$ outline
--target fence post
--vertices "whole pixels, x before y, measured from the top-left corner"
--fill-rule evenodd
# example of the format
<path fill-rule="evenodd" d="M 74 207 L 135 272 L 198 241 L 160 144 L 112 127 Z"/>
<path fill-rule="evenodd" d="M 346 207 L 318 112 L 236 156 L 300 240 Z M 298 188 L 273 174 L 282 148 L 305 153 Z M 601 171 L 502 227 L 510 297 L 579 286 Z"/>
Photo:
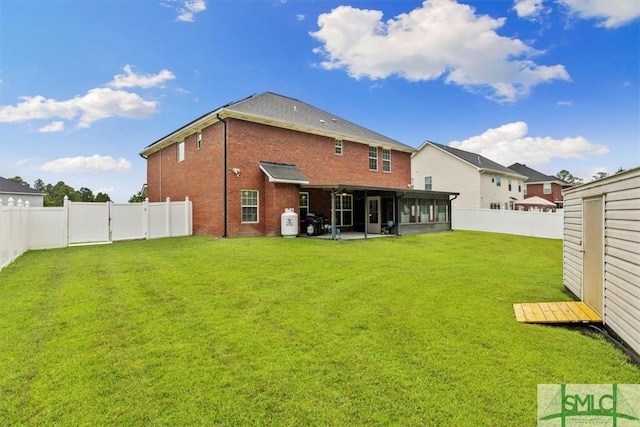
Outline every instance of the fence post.
<path fill-rule="evenodd" d="M 26 201 L 24 204 L 24 208 L 21 219 L 22 221 L 22 235 L 23 247 L 22 253 L 23 253 L 30 249 L 29 229 L 30 215 L 30 202 Z"/>
<path fill-rule="evenodd" d="M 142 204 L 143 206 L 143 224 L 145 236 L 145 239 L 150 239 L 150 210 L 149 199 L 147 196 Z"/>
<path fill-rule="evenodd" d="M 66 231 L 66 242 L 65 246 L 67 247 L 69 246 L 70 232 L 70 220 L 69 209 L 70 209 L 68 196 L 65 195 L 63 201 L 63 205 L 65 217 Z"/>
<path fill-rule="evenodd" d="M 184 213 L 185 217 L 184 219 L 185 231 L 185 235 L 189 236 L 189 235 L 193 234 L 190 232 L 191 228 L 191 224 L 190 207 L 191 203 L 189 198 L 187 195 L 185 198 L 185 208 Z"/>
<path fill-rule="evenodd" d="M 167 196 L 165 204 L 166 222 L 166 235 L 167 237 L 171 237 L 171 204 L 169 196 L 168 198 Z"/>

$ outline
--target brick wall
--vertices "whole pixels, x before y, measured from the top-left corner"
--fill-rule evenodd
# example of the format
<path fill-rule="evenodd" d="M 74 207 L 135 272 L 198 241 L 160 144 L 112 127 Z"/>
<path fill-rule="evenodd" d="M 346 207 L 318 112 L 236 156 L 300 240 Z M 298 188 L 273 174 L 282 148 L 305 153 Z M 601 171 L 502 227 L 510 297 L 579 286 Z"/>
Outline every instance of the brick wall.
<path fill-rule="evenodd" d="M 405 189 L 410 182 L 410 153 L 392 151 L 391 172 L 382 172 L 382 148 L 378 149 L 378 171 L 369 171 L 369 149 L 367 145 L 343 140 L 343 155 L 334 155 L 334 139 L 330 138 L 233 119 L 227 119 L 227 237 L 270 235 L 280 235 L 280 217 L 285 208 L 294 207 L 298 215 L 298 194 L 300 190 L 298 185 L 270 183 L 259 167 L 260 161 L 294 164 L 306 175 L 311 184 L 344 184 Z M 194 233 L 221 237 L 224 233 L 223 186 L 223 124 L 219 122 L 202 131 L 202 148 L 197 150 L 195 145 L 196 135 L 191 135 L 185 141 L 185 161 L 176 162 L 176 148 L 175 144 L 149 156 L 147 170 L 148 195 L 151 201 L 162 200 L 168 196 L 172 199 L 183 199 L 188 195 L 193 202 L 194 220 Z M 241 219 L 241 190 L 259 190 L 259 222 L 255 224 L 242 224 Z M 235 168 L 240 169 L 240 177 L 231 171 Z M 330 204 L 330 197 L 327 192 L 326 199 Z"/>
<path fill-rule="evenodd" d="M 540 184 L 526 184 L 527 192 L 526 197 L 532 197 L 537 196 L 542 198 L 551 202 L 562 201 L 563 199 L 562 191 L 562 187 L 555 183 L 551 184 L 551 194 L 544 194 L 544 186 L 541 182 Z"/>

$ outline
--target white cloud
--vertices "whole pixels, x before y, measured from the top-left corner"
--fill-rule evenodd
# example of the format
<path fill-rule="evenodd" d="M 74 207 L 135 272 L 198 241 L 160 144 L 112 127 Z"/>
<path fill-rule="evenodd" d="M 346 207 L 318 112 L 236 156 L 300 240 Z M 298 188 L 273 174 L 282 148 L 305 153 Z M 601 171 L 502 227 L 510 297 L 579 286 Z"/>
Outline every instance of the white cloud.
<path fill-rule="evenodd" d="M 175 75 L 171 71 L 164 69 L 156 74 L 139 75 L 132 71 L 132 66 L 128 64 L 123 67 L 125 74 L 121 74 L 115 75 L 113 81 L 107 84 L 110 87 L 118 89 L 133 87 L 149 88 L 152 87 L 160 86 L 165 82 L 169 80 L 175 79 Z"/>
<path fill-rule="evenodd" d="M 177 21 L 186 22 L 193 22 L 196 14 L 203 12 L 206 8 L 206 0 L 187 0 L 183 2 L 183 6 L 177 8 L 178 14 L 176 18 Z"/>
<path fill-rule="evenodd" d="M 145 88 L 159 85 L 163 82 L 175 77 L 170 71 L 164 70 L 157 74 L 143 75 L 137 75 L 131 71 L 131 67 L 127 64 L 124 68 L 126 75 L 116 75 L 113 81 L 108 84 L 109 87 L 99 87 L 88 90 L 86 94 L 69 99 L 60 101 L 46 98 L 41 95 L 21 97 L 19 104 L 0 106 L 0 122 L 18 122 L 56 118 L 70 120 L 79 115 L 78 127 L 87 127 L 94 121 L 114 116 L 137 119 L 149 117 L 156 112 L 158 102 L 144 99 L 138 94 L 124 90 L 119 88 L 137 86 Z M 62 130 L 60 122 L 39 128 L 41 132 L 49 132 Z"/>
<path fill-rule="evenodd" d="M 598 26 L 609 28 L 616 28 L 627 24 L 640 17 L 640 1 L 636 0 L 612 0 L 608 1 L 598 0 L 558 0 L 559 3 L 567 7 L 569 12 L 583 19 L 595 19 L 599 20 Z"/>
<path fill-rule="evenodd" d="M 534 137 L 528 136 L 528 125 L 524 122 L 514 122 L 495 128 L 487 130 L 480 135 L 474 136 L 461 141 L 453 141 L 448 144 L 453 147 L 479 154 L 507 167 L 516 162 L 537 165 L 544 165 L 552 158 L 573 159 L 580 159 L 591 156 L 603 155 L 609 152 L 608 147 L 591 143 L 585 138 L 580 136 L 557 139 L 550 137 Z"/>
<path fill-rule="evenodd" d="M 131 170 L 132 166 L 131 162 L 123 158 L 115 159 L 110 156 L 103 156 L 96 154 L 89 157 L 81 157 L 83 156 L 74 157 L 60 158 L 46 163 L 40 166 L 40 170 L 55 172 L 82 172 L 105 171 L 111 170 L 122 171 L 127 171 Z"/>
<path fill-rule="evenodd" d="M 104 188 L 100 188 L 96 190 L 95 190 L 94 194 L 96 195 L 99 193 L 107 194 L 111 193 L 115 191 L 115 188 L 113 187 L 108 187 Z"/>
<path fill-rule="evenodd" d="M 557 105 L 562 106 L 569 106 L 573 105 L 573 100 L 563 101 L 562 100 L 557 102 Z"/>
<path fill-rule="evenodd" d="M 304 21 L 306 18 L 307 17 L 303 14 L 297 14 L 296 17 L 297 21 Z"/>
<path fill-rule="evenodd" d="M 538 15 L 542 12 L 543 8 L 542 4 L 544 0 L 515 0 L 514 5 L 514 9 L 519 17 L 523 18 L 526 17 L 534 17 Z"/>
<path fill-rule="evenodd" d="M 357 79 L 367 77 L 373 80 L 386 78 L 395 75 L 410 81 L 432 80 L 442 78 L 448 83 L 459 85 L 470 91 L 488 90 L 488 97 L 497 101 L 512 102 L 528 94 L 534 85 L 555 80 L 570 80 L 569 75 L 563 65 L 544 66 L 535 63 L 529 58 L 544 53 L 527 45 L 519 39 L 498 36 L 496 30 L 504 25 L 505 18 L 494 19 L 486 15 L 477 15 L 472 7 L 449 0 L 425 0 L 419 8 L 383 22 L 381 11 L 359 9 L 348 6 L 340 6 L 318 17 L 319 30 L 309 34 L 324 44 L 313 51 L 325 58 L 321 65 L 326 70 L 345 69 L 350 76 Z"/>
<path fill-rule="evenodd" d="M 78 107 L 82 112 L 78 125 L 80 127 L 86 128 L 94 121 L 113 116 L 117 116 L 138 119 L 148 117 L 154 114 L 157 106 L 157 102 L 145 100 L 137 94 L 120 90 L 115 90 L 108 88 L 96 88 L 90 90 L 88 93 L 78 100 Z"/>
<path fill-rule="evenodd" d="M 65 124 L 64 126 L 64 122 L 60 121 L 55 121 L 51 123 L 40 128 L 39 129 L 38 131 L 42 133 L 57 132 L 64 130 Z"/>

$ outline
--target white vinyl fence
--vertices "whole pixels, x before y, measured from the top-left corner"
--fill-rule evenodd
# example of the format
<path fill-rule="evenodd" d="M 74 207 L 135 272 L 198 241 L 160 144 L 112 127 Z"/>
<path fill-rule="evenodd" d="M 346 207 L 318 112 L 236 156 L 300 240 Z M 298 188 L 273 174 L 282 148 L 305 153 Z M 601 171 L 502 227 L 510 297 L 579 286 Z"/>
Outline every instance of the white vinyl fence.
<path fill-rule="evenodd" d="M 563 239 L 563 221 L 564 215 L 562 210 L 551 212 L 522 211 L 512 210 L 471 209 L 453 207 L 452 216 L 452 230 L 472 230 L 528 236 L 544 238 Z"/>
<path fill-rule="evenodd" d="M 166 202 L 151 203 L 147 200 L 142 203 L 95 203 L 69 202 L 66 198 L 63 207 L 30 207 L 28 203 L 24 204 L 19 200 L 16 204 L 10 197 L 6 205 L 0 199 L 0 270 L 30 249 L 45 249 L 65 247 L 71 245 L 108 243 L 116 241 L 192 235 L 192 203 L 188 198 L 179 202 L 171 202 L 168 197 Z"/>

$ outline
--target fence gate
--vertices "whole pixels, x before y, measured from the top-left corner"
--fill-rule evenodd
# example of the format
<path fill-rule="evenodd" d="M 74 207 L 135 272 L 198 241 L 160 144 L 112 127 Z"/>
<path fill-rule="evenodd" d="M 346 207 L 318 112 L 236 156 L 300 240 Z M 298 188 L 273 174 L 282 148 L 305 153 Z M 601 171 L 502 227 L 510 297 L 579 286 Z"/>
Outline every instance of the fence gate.
<path fill-rule="evenodd" d="M 74 202 L 69 204 L 68 233 L 68 244 L 78 244 L 110 242 L 109 216 L 109 203 Z"/>

